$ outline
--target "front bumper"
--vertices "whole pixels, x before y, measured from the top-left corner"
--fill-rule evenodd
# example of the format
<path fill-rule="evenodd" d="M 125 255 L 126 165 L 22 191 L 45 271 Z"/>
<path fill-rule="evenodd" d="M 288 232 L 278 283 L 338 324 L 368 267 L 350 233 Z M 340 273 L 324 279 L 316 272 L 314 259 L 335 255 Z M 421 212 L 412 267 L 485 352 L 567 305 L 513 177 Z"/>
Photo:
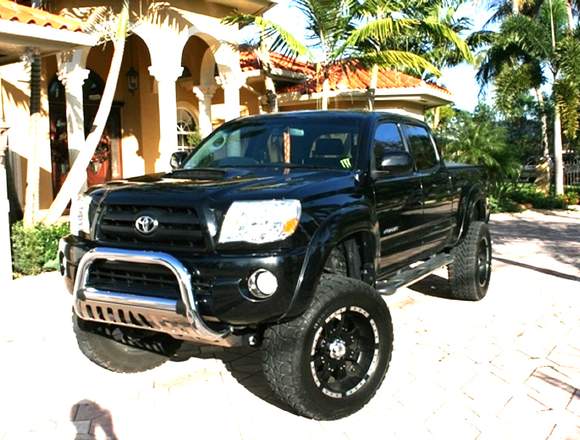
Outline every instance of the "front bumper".
<path fill-rule="evenodd" d="M 162 319 L 181 333 L 184 325 L 205 332 L 201 339 L 206 340 L 210 339 L 219 340 L 223 335 L 223 328 L 252 326 L 277 319 L 288 311 L 294 295 L 307 249 L 294 249 L 274 254 L 230 255 L 211 254 L 200 256 L 194 256 L 183 253 L 168 253 L 97 247 L 96 243 L 73 236 L 68 236 L 60 241 L 59 252 L 61 271 L 68 289 L 75 296 L 75 309 L 82 318 L 90 317 L 82 305 L 87 301 L 107 302 L 114 304 L 122 311 L 121 306 L 131 308 L 163 310 Z M 163 265 L 173 272 L 179 284 L 180 298 L 176 301 L 144 295 L 128 294 L 124 292 L 98 292 L 86 287 L 86 274 L 91 263 L 100 259 L 111 261 L 127 261 Z M 278 290 L 270 298 L 262 300 L 253 299 L 249 294 L 247 285 L 248 277 L 257 269 L 268 269 L 278 278 Z M 171 313 L 173 322 L 165 313 Z M 152 308 L 151 300 L 157 301 Z M 160 328 L 154 330 L 169 332 Z"/>

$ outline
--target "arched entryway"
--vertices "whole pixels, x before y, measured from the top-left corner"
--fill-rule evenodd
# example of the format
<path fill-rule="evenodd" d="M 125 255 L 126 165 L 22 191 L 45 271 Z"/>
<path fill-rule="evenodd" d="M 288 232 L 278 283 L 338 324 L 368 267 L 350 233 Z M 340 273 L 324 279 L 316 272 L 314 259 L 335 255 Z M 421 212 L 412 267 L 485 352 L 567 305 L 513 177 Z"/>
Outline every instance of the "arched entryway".
<path fill-rule="evenodd" d="M 69 149 L 67 135 L 67 125 L 65 87 L 56 75 L 48 86 L 51 153 L 53 194 L 57 193 L 65 179 L 70 168 Z M 121 149 L 121 105 L 114 102 L 101 141 L 87 169 L 87 183 L 89 187 L 122 176 Z M 84 131 L 85 137 L 90 130 L 99 106 L 104 87 L 104 80 L 91 70 L 83 85 Z"/>

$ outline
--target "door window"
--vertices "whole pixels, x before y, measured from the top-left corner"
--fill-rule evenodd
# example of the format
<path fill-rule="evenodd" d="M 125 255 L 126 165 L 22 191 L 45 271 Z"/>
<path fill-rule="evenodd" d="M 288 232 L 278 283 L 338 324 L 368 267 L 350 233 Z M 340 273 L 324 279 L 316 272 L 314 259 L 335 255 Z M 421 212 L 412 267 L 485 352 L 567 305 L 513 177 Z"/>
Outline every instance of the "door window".
<path fill-rule="evenodd" d="M 381 161 L 384 153 L 392 151 L 405 151 L 405 147 L 397 124 L 393 123 L 381 123 L 375 131 L 374 142 L 375 164 L 379 164 Z"/>
<path fill-rule="evenodd" d="M 410 125 L 406 125 L 406 131 L 409 142 L 410 148 L 415 160 L 416 166 L 418 171 L 431 169 L 438 164 L 439 158 L 435 146 L 429 133 L 425 127 Z"/>

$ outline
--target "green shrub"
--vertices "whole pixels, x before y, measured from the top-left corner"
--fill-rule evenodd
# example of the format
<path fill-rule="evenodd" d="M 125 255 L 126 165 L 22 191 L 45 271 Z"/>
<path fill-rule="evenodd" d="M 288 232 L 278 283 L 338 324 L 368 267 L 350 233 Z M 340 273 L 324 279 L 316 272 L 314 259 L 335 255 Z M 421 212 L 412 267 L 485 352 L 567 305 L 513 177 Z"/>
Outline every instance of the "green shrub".
<path fill-rule="evenodd" d="M 42 224 L 38 224 L 30 228 L 24 228 L 22 222 L 17 222 L 12 227 L 12 248 L 13 268 L 15 273 L 25 275 L 33 275 L 45 271 L 54 270 L 58 269 L 58 240 L 69 233 L 69 225 L 66 223 L 48 226 Z"/>
<path fill-rule="evenodd" d="M 580 204 L 580 185 L 575 185 L 577 186 L 570 186 L 566 188 L 564 197 L 568 205 L 576 205 Z"/>
<path fill-rule="evenodd" d="M 551 194 L 547 195 L 541 192 L 535 187 L 532 185 L 521 185 L 507 195 L 515 202 L 525 205 L 531 205 L 531 207 L 538 209 L 567 209 L 567 205 L 565 197 L 561 196 L 556 196 Z"/>
<path fill-rule="evenodd" d="M 546 195 L 540 191 L 532 184 L 519 184 L 503 188 L 501 191 L 492 192 L 488 199 L 489 203 L 490 211 L 494 213 L 499 212 L 519 212 L 525 209 L 530 208 L 551 210 L 556 209 L 567 209 L 569 205 L 578 203 L 579 196 L 573 190 L 567 191 L 564 196 L 557 196 L 553 194 Z"/>
<path fill-rule="evenodd" d="M 491 213 L 512 212 L 520 212 L 524 210 L 521 205 L 515 202 L 508 197 L 502 196 L 504 197 L 497 198 L 492 195 L 488 196 L 488 205 Z"/>

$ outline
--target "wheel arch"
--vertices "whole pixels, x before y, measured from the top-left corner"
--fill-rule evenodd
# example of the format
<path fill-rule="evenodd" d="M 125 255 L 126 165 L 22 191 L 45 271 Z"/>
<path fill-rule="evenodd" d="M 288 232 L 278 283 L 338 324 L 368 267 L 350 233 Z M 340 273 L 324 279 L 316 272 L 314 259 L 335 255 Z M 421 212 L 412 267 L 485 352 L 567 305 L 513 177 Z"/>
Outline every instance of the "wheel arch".
<path fill-rule="evenodd" d="M 378 224 L 371 214 L 370 206 L 359 205 L 340 209 L 327 218 L 321 225 L 311 239 L 293 296 L 288 310 L 281 319 L 297 315 L 303 312 L 308 305 L 318 285 L 320 278 L 324 272 L 325 265 L 333 249 L 341 244 L 354 241 L 359 252 L 361 264 L 361 279 L 369 284 L 374 283 L 375 270 L 379 246 Z"/>
<path fill-rule="evenodd" d="M 482 221 L 487 222 L 489 218 L 489 215 L 486 196 L 482 188 L 478 185 L 473 185 L 461 198 L 457 217 L 456 238 L 456 242 L 460 241 L 465 235 L 472 221 Z"/>

